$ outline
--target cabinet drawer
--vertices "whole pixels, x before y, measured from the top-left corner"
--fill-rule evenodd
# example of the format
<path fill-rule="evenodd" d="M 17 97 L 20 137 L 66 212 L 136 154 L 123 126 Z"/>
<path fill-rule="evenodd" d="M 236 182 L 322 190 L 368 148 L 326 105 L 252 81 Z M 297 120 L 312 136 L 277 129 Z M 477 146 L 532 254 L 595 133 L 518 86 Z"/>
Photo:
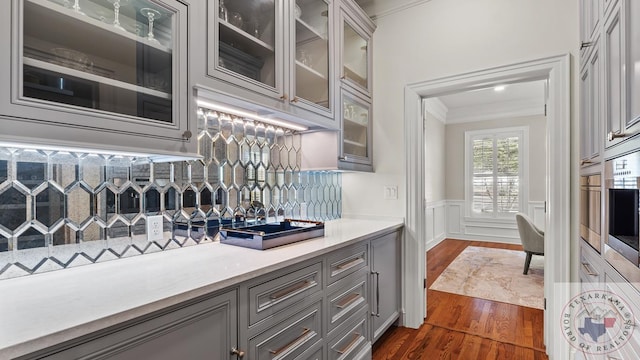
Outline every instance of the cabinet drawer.
<path fill-rule="evenodd" d="M 326 269 L 328 283 L 331 284 L 367 266 L 368 264 L 368 249 L 367 244 L 359 244 L 359 245 L 340 250 L 328 256 L 328 262 Z"/>
<path fill-rule="evenodd" d="M 330 332 L 344 322 L 352 315 L 367 305 L 366 297 L 368 289 L 367 282 L 368 277 L 365 271 L 360 272 L 337 282 L 329 288 L 330 293 L 328 297 L 327 306 L 328 304 L 327 316 L 328 332 Z"/>
<path fill-rule="evenodd" d="M 368 318 L 366 310 L 363 310 L 350 319 L 349 323 L 339 329 L 336 336 L 328 343 L 328 360 L 338 360 L 357 359 L 362 357 L 363 350 L 371 347 L 368 337 Z"/>
<path fill-rule="evenodd" d="M 249 354 L 248 358 L 254 360 L 267 360 L 276 359 L 280 360 L 289 359 L 295 359 L 322 339 L 322 329 L 321 310 L 322 302 L 318 302 L 312 306 L 298 313 L 286 320 L 272 327 L 266 331 L 249 340 Z"/>
<path fill-rule="evenodd" d="M 318 346 L 315 346 L 307 351 L 295 359 L 297 360 L 322 360 L 324 359 L 323 354 L 323 349 L 322 344 L 318 344 Z"/>
<path fill-rule="evenodd" d="M 581 280 L 591 282 L 603 282 L 604 280 L 603 274 L 604 270 L 604 262 L 600 255 L 595 253 L 587 244 L 581 244 L 580 261 L 579 268 L 579 272 Z"/>
<path fill-rule="evenodd" d="M 638 301 L 640 294 L 633 286 L 617 274 L 611 275 L 607 272 L 605 275 L 605 280 L 606 290 L 613 293 L 626 303 L 630 307 L 617 310 L 616 318 L 623 318 L 628 321 L 631 334 L 628 342 L 616 349 L 620 355 L 620 359 L 640 359 L 640 305 Z M 625 315 L 631 315 L 627 318 L 624 318 Z"/>
<path fill-rule="evenodd" d="M 264 282 L 249 288 L 249 316 L 250 326 L 284 309 L 288 308 L 297 303 L 302 303 L 312 295 L 322 290 L 322 263 L 317 263 L 304 268 L 275 278 L 271 276 Z"/>

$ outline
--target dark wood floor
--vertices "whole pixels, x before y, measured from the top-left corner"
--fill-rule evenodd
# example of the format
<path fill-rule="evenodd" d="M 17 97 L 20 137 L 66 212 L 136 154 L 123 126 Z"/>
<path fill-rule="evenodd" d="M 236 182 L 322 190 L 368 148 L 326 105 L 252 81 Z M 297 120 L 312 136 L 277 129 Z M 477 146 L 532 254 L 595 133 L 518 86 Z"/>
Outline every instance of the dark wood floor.
<path fill-rule="evenodd" d="M 393 327 L 374 345 L 373 360 L 388 360 L 417 359 L 427 360 L 440 359 L 501 359 L 546 360 L 543 342 L 543 311 L 531 308 L 437 291 L 427 290 L 427 318 L 422 326 L 418 329 L 399 328 Z M 427 282 L 429 287 L 446 267 L 468 246 L 479 246 L 521 250 L 521 246 L 495 243 L 465 241 L 446 239 L 427 253 Z"/>

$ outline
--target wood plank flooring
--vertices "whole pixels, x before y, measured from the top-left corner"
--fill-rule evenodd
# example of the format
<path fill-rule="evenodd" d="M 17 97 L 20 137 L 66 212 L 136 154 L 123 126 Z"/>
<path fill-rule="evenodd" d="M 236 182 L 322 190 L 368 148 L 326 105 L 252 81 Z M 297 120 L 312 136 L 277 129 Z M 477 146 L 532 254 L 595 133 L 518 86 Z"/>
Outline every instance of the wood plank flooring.
<path fill-rule="evenodd" d="M 547 360 L 544 350 L 543 339 L 543 314 L 542 310 L 432 290 L 427 290 L 427 320 L 418 330 L 392 326 L 373 347 L 373 360 L 410 360 L 457 359 L 463 360 L 480 359 Z M 446 239 L 427 253 L 427 282 L 429 287 L 446 267 L 468 246 L 478 246 L 522 250 L 521 246 L 496 243 L 478 242 Z"/>

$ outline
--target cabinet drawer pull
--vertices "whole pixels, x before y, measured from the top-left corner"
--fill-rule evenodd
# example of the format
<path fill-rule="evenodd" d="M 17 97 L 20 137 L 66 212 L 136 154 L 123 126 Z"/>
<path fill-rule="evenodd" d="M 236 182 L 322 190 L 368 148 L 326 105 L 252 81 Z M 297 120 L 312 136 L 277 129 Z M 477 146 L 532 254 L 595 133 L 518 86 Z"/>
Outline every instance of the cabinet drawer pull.
<path fill-rule="evenodd" d="M 234 347 L 231 350 L 231 354 L 234 355 L 235 355 L 239 358 L 243 358 L 245 354 L 245 352 Z"/>
<path fill-rule="evenodd" d="M 376 276 L 376 311 L 375 313 L 371 313 L 372 316 L 380 317 L 380 308 L 379 304 L 380 302 L 380 298 L 379 279 L 380 273 L 376 271 L 372 271 L 371 274 Z"/>
<path fill-rule="evenodd" d="M 594 271 L 593 270 L 588 263 L 583 262 L 582 265 L 587 274 L 591 276 L 598 276 L 599 274 Z"/>
<path fill-rule="evenodd" d="M 347 307 L 348 306 L 353 303 L 361 297 L 359 293 L 353 293 L 344 299 L 340 302 L 336 304 L 336 306 L 338 309 L 342 309 Z"/>
<path fill-rule="evenodd" d="M 299 99 L 296 95 L 291 101 L 291 102 L 295 103 L 298 102 Z"/>
<path fill-rule="evenodd" d="M 337 265 L 337 269 L 342 270 L 346 270 L 356 266 L 363 263 L 364 261 L 364 259 L 360 257 L 357 258 L 352 260 L 341 264 Z"/>
<path fill-rule="evenodd" d="M 584 49 L 584 48 L 593 46 L 594 44 L 594 42 L 581 42 L 580 50 Z"/>
<path fill-rule="evenodd" d="M 308 280 L 304 280 L 285 289 L 276 292 L 270 295 L 270 299 L 273 300 L 277 300 L 283 298 L 296 292 L 306 287 L 310 287 L 315 285 L 317 283 L 314 281 Z"/>
<path fill-rule="evenodd" d="M 594 162 L 590 160 L 582 160 L 580 163 L 581 167 L 582 166 L 586 164 L 591 164 Z"/>
<path fill-rule="evenodd" d="M 297 337 L 293 340 L 282 347 L 276 350 L 269 350 L 269 353 L 276 356 L 294 346 L 299 342 L 305 338 L 310 332 L 311 330 L 307 328 L 304 328 L 302 334 Z"/>
<path fill-rule="evenodd" d="M 279 98 L 282 100 L 287 100 L 288 98 L 289 97 L 285 94 L 284 94 Z"/>
<path fill-rule="evenodd" d="M 361 336 L 361 334 L 356 332 L 357 333 L 354 333 L 353 337 L 349 343 L 344 347 L 341 349 L 335 351 L 340 354 L 344 354 L 351 350 L 352 347 L 360 340 Z"/>
<path fill-rule="evenodd" d="M 627 136 L 628 135 L 620 132 L 616 133 L 610 131 L 607 136 L 608 140 L 608 141 L 612 141 L 615 139 L 619 138 L 623 138 Z"/>

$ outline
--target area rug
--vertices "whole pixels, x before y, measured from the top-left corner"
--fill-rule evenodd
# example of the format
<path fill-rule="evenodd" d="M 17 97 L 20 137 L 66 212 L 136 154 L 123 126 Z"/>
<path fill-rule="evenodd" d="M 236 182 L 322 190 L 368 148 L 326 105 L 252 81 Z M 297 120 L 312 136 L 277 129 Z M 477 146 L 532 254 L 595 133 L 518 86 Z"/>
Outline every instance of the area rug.
<path fill-rule="evenodd" d="M 544 292 L 543 287 L 543 274 L 544 257 L 533 255 L 528 275 L 522 275 L 526 253 L 522 251 L 469 246 L 455 258 L 430 287 L 430 289 L 473 297 L 508 303 L 534 308 L 543 309 Z"/>

